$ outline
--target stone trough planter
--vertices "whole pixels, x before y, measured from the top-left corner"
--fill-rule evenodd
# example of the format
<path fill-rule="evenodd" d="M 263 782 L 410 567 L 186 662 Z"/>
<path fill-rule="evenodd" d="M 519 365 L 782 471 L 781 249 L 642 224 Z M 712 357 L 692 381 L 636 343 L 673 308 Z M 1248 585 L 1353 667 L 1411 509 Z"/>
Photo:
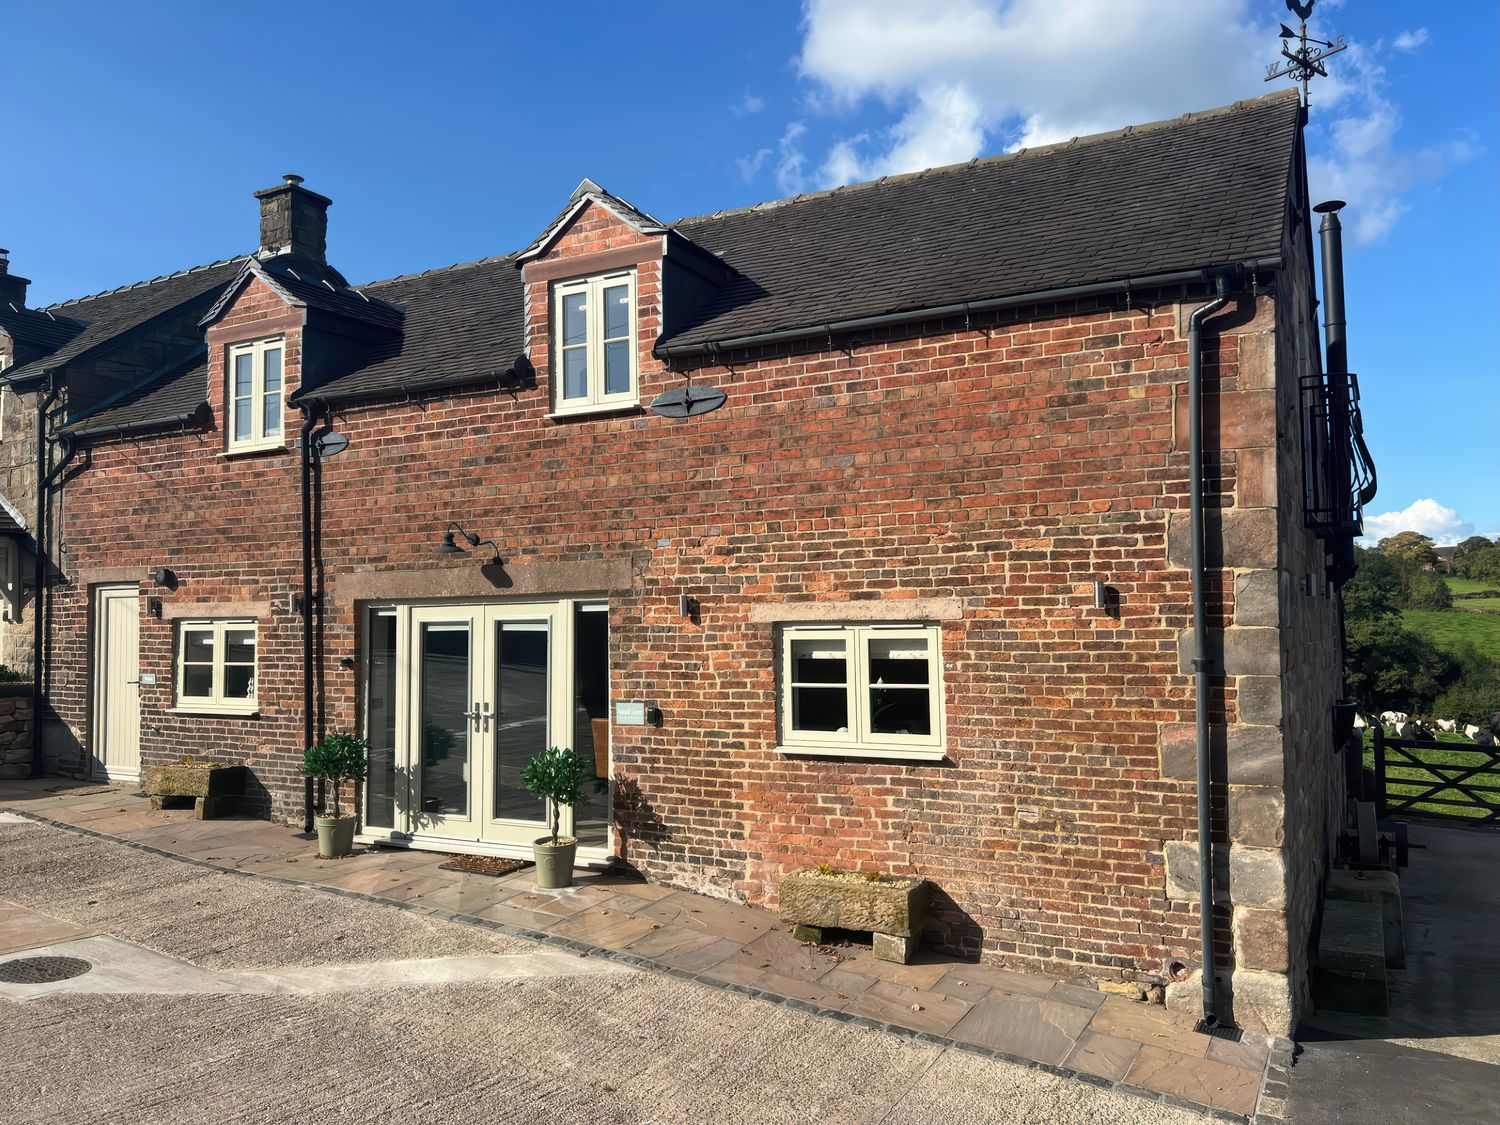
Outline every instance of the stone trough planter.
<path fill-rule="evenodd" d="M 822 943 L 825 929 L 841 929 L 872 932 L 874 957 L 907 964 L 920 942 L 928 907 L 929 885 L 925 880 L 913 877 L 873 876 L 824 868 L 808 868 L 783 877 L 779 892 L 781 918 L 795 925 L 795 936 L 800 940 Z"/>
<path fill-rule="evenodd" d="M 215 818 L 233 810 L 235 801 L 243 796 L 248 772 L 246 766 L 207 762 L 203 763 L 176 763 L 169 765 L 150 767 L 145 771 L 143 788 L 150 795 L 152 807 L 158 809 L 168 807 L 166 802 L 187 799 L 193 800 L 196 818 L 200 820 Z"/>

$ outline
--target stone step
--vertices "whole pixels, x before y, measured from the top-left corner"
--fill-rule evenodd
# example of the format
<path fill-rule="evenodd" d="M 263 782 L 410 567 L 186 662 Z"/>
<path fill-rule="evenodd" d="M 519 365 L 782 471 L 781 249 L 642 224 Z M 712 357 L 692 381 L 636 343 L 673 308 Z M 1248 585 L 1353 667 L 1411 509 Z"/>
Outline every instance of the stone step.
<path fill-rule="evenodd" d="M 1319 1009 L 1355 1014 L 1384 1016 L 1388 1013 L 1388 998 L 1383 913 L 1380 904 L 1326 899 L 1318 945 L 1318 965 L 1314 975 L 1314 1000 Z"/>
<path fill-rule="evenodd" d="M 1406 964 L 1403 916 L 1399 878 L 1394 871 L 1359 871 L 1342 869 L 1330 872 L 1325 890 L 1325 899 L 1379 904 L 1382 910 L 1385 962 L 1387 968 L 1404 968 Z"/>

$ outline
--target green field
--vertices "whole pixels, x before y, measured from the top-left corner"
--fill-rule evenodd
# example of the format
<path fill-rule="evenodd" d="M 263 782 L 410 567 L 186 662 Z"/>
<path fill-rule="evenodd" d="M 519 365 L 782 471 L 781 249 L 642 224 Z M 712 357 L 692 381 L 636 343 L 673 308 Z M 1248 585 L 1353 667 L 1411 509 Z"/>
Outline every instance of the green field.
<path fill-rule="evenodd" d="M 1437 610 L 1402 610 L 1401 617 L 1406 626 L 1426 636 L 1440 647 L 1452 651 L 1466 640 L 1494 660 L 1500 661 L 1500 616 L 1483 613 Z"/>
<path fill-rule="evenodd" d="M 1442 801 L 1462 802 L 1461 807 L 1420 801 L 1399 816 L 1420 814 L 1427 817 L 1463 821 L 1485 816 L 1495 808 L 1500 808 L 1500 760 L 1494 747 L 1478 747 L 1462 735 L 1437 732 L 1438 742 L 1456 744 L 1453 750 L 1423 747 L 1401 749 L 1441 772 L 1437 774 L 1420 766 L 1391 764 L 1391 753 L 1387 757 L 1386 783 L 1388 796 L 1392 799 L 1424 793 L 1429 786 L 1456 775 L 1454 771 L 1486 766 L 1494 772 L 1465 779 L 1464 784 L 1478 790 L 1479 803 L 1458 789 L 1445 788 L 1427 795 Z M 1364 762 L 1374 769 L 1373 731 L 1367 728 L 1364 733 Z"/>
<path fill-rule="evenodd" d="M 1477 593 L 1496 589 L 1496 583 L 1454 576 L 1445 576 L 1444 581 L 1454 595 Z"/>

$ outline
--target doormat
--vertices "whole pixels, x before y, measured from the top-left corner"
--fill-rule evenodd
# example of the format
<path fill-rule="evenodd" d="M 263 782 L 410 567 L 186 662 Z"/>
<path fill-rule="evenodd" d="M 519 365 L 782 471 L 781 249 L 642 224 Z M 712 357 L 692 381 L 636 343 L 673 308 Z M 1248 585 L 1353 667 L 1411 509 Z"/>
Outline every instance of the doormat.
<path fill-rule="evenodd" d="M 439 866 L 438 870 L 451 870 L 467 873 L 499 877 L 533 866 L 531 861 L 495 856 L 457 855 L 451 857 L 447 862 Z"/>

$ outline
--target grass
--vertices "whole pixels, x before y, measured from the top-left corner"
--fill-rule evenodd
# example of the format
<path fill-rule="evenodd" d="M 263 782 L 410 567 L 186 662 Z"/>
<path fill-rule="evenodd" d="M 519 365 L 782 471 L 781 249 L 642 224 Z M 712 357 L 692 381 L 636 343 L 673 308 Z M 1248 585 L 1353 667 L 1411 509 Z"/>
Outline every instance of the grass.
<path fill-rule="evenodd" d="M 1444 580 L 1453 595 L 1478 593 L 1496 590 L 1496 583 L 1461 577 L 1451 576 L 1444 576 Z"/>
<path fill-rule="evenodd" d="M 1392 765 L 1392 754 L 1387 755 L 1386 785 L 1389 798 L 1400 798 L 1423 794 L 1443 801 L 1461 802 L 1458 806 L 1421 801 L 1402 811 L 1401 816 L 1418 815 L 1435 819 L 1462 822 L 1484 817 L 1500 806 L 1500 759 L 1495 758 L 1496 748 L 1479 747 L 1460 734 L 1437 732 L 1436 738 L 1439 743 L 1455 744 L 1451 751 L 1435 747 L 1401 748 L 1427 766 L 1441 769 L 1442 774 L 1413 764 Z M 1427 795 L 1428 788 L 1453 772 L 1451 768 L 1466 769 L 1482 765 L 1489 766 L 1489 772 L 1466 779 L 1465 785 L 1479 789 L 1478 799 L 1455 788 L 1444 788 Z M 1364 732 L 1364 763 L 1374 768 L 1374 732 L 1367 728 Z"/>
<path fill-rule="evenodd" d="M 1493 659 L 1500 661 L 1500 615 L 1444 610 L 1403 610 L 1401 616 L 1406 626 L 1426 636 L 1441 648 L 1452 652 L 1465 640 Z"/>

